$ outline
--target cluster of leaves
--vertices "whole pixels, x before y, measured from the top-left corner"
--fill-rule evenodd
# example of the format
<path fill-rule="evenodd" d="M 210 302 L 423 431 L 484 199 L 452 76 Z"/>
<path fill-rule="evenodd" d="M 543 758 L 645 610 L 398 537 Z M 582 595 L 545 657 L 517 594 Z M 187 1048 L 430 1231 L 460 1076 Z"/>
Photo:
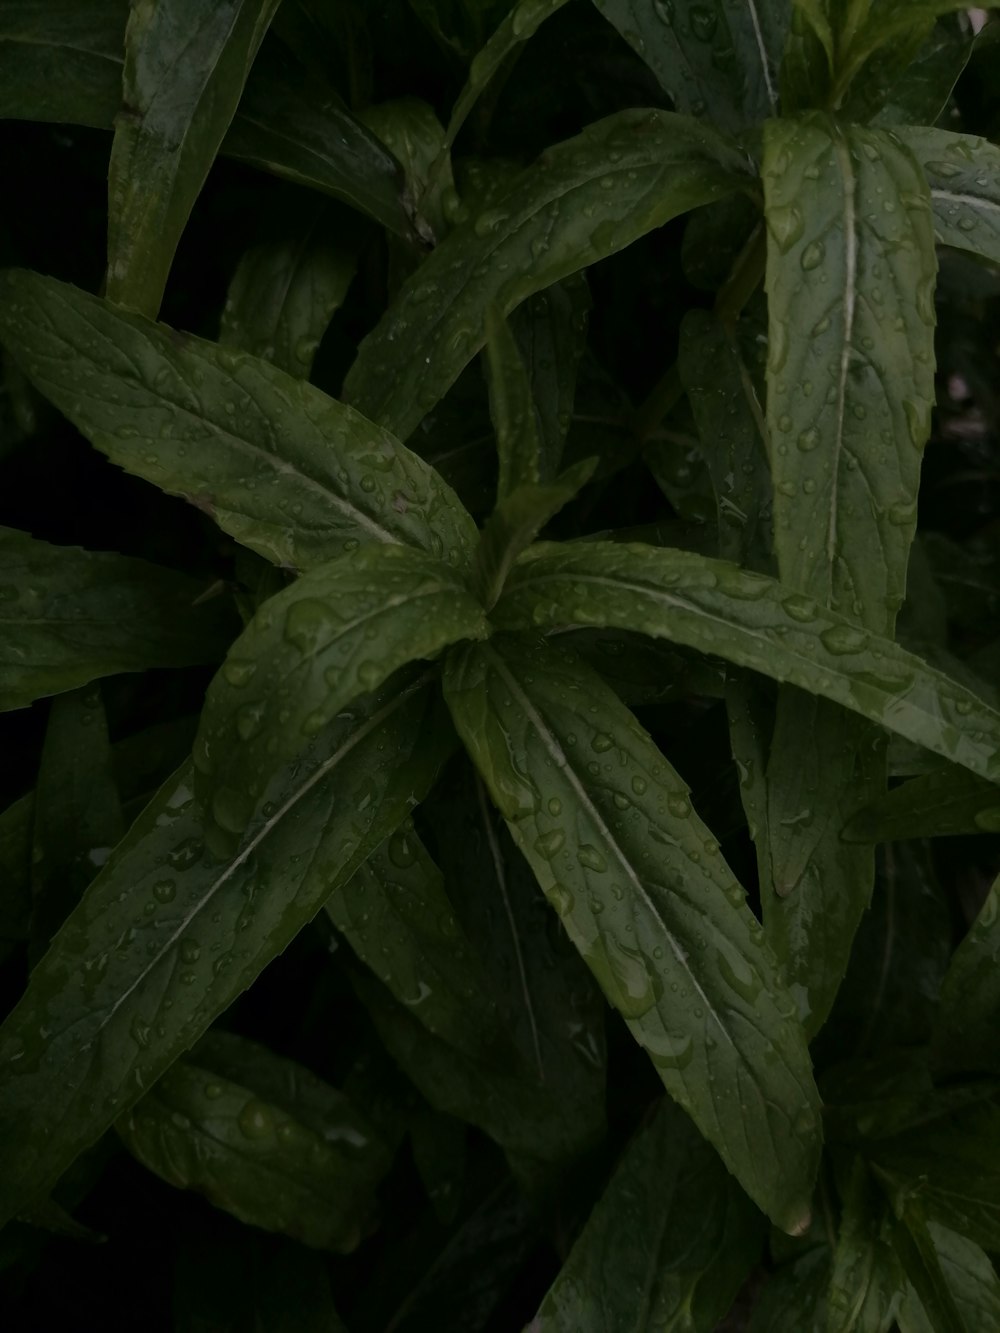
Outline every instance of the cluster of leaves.
<path fill-rule="evenodd" d="M 0 0 L 0 139 L 10 202 L 0 222 L 2 644 L 6 808 L 1 815 L 0 1294 L 15 1327 L 579 1332 L 583 1330 L 1000 1330 L 1000 973 L 1000 698 L 996 692 L 1000 403 L 1000 102 L 991 86 L 1000 25 L 947 0 L 132 0 Z"/>

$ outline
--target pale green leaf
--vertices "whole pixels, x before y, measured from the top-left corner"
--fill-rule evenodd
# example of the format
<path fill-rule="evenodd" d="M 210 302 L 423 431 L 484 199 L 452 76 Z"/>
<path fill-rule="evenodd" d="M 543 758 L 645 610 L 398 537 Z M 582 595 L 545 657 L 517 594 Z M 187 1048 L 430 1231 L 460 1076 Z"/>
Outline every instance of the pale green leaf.
<path fill-rule="evenodd" d="M 226 835 L 241 834 L 259 806 L 271 775 L 292 759 L 358 697 L 378 688 L 394 671 L 418 659 L 435 657 L 443 648 L 462 639 L 485 637 L 489 631 L 482 608 L 465 588 L 458 574 L 434 558 L 398 545 L 374 545 L 318 566 L 262 605 L 232 648 L 208 690 L 194 749 L 199 791 L 221 833 L 220 847 L 231 841 Z"/>
<path fill-rule="evenodd" d="M 427 690 L 395 684 L 317 737 L 309 755 L 272 783 L 264 811 L 249 831 L 237 856 L 218 862 L 205 855 L 205 828 L 192 793 L 192 769 L 188 763 L 165 784 L 114 852 L 33 972 L 24 996 L 0 1029 L 0 1214 L 4 1220 L 47 1191 L 73 1159 L 134 1103 L 283 949 L 431 786 L 442 758 L 440 718 L 427 717 L 432 701 Z"/>
<path fill-rule="evenodd" d="M 338 236 L 338 222 L 332 210 L 321 202 L 303 210 L 303 217 L 295 219 L 292 232 L 275 241 L 263 240 L 249 248 L 240 259 L 231 282 L 221 321 L 219 343 L 250 352 L 298 378 L 309 379 L 315 353 L 335 311 L 343 302 L 357 267 L 357 247 Z"/>
<path fill-rule="evenodd" d="M 759 1215 L 714 1153 L 675 1106 L 665 1099 L 627 1147 L 612 1177 L 529 1328 L 529 1333 L 657 1333 L 674 1328 L 713 1329 L 727 1312 L 739 1288 L 759 1256 L 763 1238 Z"/>
<path fill-rule="evenodd" d="M 1000 1072 L 1000 969 L 996 966 L 1000 948 L 1000 883 L 999 879 L 994 882 L 976 919 L 953 955 L 943 982 L 934 1039 L 935 1063 L 946 1071 Z"/>
<path fill-rule="evenodd" d="M 658 111 L 627 110 L 591 125 L 580 135 L 546 151 L 537 164 L 526 169 L 483 212 L 454 230 L 411 278 L 363 345 L 345 383 L 345 398 L 404 439 L 444 394 L 484 343 L 486 313 L 495 306 L 506 315 L 533 294 L 619 250 L 680 213 L 754 184 L 746 154 L 711 130 L 688 119 Z M 414 355 L 401 366 L 397 348 L 403 336 Z"/>
<path fill-rule="evenodd" d="M 190 1053 L 183 1055 L 144 1097 L 116 1122 L 118 1131 L 132 1155 L 172 1186 L 196 1191 L 243 1222 L 288 1235 L 308 1245 L 343 1253 L 354 1249 L 369 1229 L 375 1214 L 374 1188 L 390 1166 L 389 1152 L 365 1117 L 339 1092 L 302 1067 L 240 1037 L 220 1031 L 207 1034 Z"/>
<path fill-rule="evenodd" d="M 697 3 L 692 0 L 594 0 L 598 9 L 646 62 L 679 112 L 705 117 L 721 127 L 735 131 L 778 112 L 778 71 L 790 21 L 791 5 L 785 0 L 748 0 L 742 4 Z"/>
<path fill-rule="evenodd" d="M 230 535 L 276 564 L 303 569 L 352 549 L 359 542 L 406 543 L 426 548 L 457 565 L 470 558 L 476 536 L 473 523 L 452 492 L 423 461 L 361 415 L 263 361 L 122 312 L 71 286 L 16 269 L 0 277 L 0 337 L 39 389 L 113 462 L 204 509 Z"/>
<path fill-rule="evenodd" d="M 38 698 L 71 690 L 103 676 L 158 667 L 178 667 L 217 661 L 224 653 L 234 630 L 228 604 L 219 598 L 201 601 L 208 588 L 201 580 L 127 556 L 50 545 L 12 528 L 0 528 L 3 580 L 0 589 L 0 709 L 22 708 Z"/>
<path fill-rule="evenodd" d="M 615 627 L 636 630 L 698 649 L 827 698 L 992 781 L 1000 777 L 1000 713 L 963 686 L 935 670 L 916 656 L 772 580 L 694 553 L 629 544 L 586 542 L 567 547 L 539 544 L 521 557 L 491 618 L 501 628 Z"/>
<path fill-rule="evenodd" d="M 615 695 L 571 653 L 525 635 L 453 652 L 446 665 L 445 692 L 457 728 L 546 895 L 607 996 L 651 1058 L 668 1091 L 691 1116 L 753 1199 L 783 1227 L 794 1232 L 806 1225 L 819 1144 L 817 1105 L 805 1042 L 761 930 L 709 832 L 693 812 L 686 787 Z"/>
<path fill-rule="evenodd" d="M 126 29 L 122 111 L 116 119 L 110 164 L 107 296 L 114 303 L 131 307 L 155 319 L 179 238 L 235 112 L 250 68 L 279 0 L 238 0 L 206 6 L 199 0 L 133 0 Z"/>
<path fill-rule="evenodd" d="M 935 235 L 941 243 L 973 254 L 991 263 L 1000 263 L 1000 148 L 982 138 L 938 129 L 900 126 L 895 131 L 920 163 L 929 183 Z"/>

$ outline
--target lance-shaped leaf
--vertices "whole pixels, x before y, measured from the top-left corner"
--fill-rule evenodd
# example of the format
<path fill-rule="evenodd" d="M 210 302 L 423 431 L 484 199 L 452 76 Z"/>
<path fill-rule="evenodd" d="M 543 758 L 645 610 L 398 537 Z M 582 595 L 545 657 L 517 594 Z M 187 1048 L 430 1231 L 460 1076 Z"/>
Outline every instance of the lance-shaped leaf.
<path fill-rule="evenodd" d="M 541 432 L 536 416 L 530 382 L 519 348 L 508 323 L 498 309 L 493 308 L 486 315 L 486 367 L 491 416 L 495 430 L 499 465 L 498 500 L 502 501 L 519 487 L 536 485 L 541 480 L 542 462 Z"/>
<path fill-rule="evenodd" d="M 989 1101 L 981 1097 L 893 1137 L 872 1143 L 868 1149 L 876 1172 L 900 1211 L 913 1202 L 916 1218 L 920 1212 L 971 1239 L 988 1250 L 1000 1248 L 1000 1162 L 994 1149 L 1000 1127 L 1000 1107 L 994 1095 Z"/>
<path fill-rule="evenodd" d="M 912 59 L 887 90 L 887 99 L 873 122 L 879 126 L 903 129 L 908 126 L 933 125 L 944 112 L 954 87 L 966 66 L 975 45 L 975 39 L 968 30 L 967 19 L 956 16 L 939 20 Z"/>
<path fill-rule="evenodd" d="M 218 827 L 229 834 L 241 834 L 260 802 L 271 774 L 292 759 L 353 700 L 379 687 L 395 670 L 417 659 L 434 657 L 448 644 L 489 634 L 485 615 L 453 569 L 422 553 L 390 544 L 363 548 L 317 567 L 262 605 L 230 652 L 208 690 L 194 749 L 199 788 Z"/>
<path fill-rule="evenodd" d="M 541 480 L 546 481 L 555 477 L 559 467 L 575 401 L 577 373 L 585 349 L 590 296 L 585 276 L 578 273 L 529 298 L 513 314 L 510 324 L 528 375 L 539 433 L 540 450 L 539 469 Z"/>
<path fill-rule="evenodd" d="M 156 317 L 176 246 L 238 104 L 248 72 L 279 0 L 234 0 L 230 4 L 206 6 L 192 0 L 141 0 L 132 6 L 125 34 L 124 109 L 117 119 L 109 169 L 109 216 L 107 298 Z"/>
<path fill-rule="evenodd" d="M 599 460 L 591 458 L 574 465 L 549 484 L 523 484 L 503 496 L 482 531 L 476 559 L 477 583 L 485 606 L 490 609 L 496 602 L 513 565 L 522 552 L 528 548 L 548 522 L 574 497 L 592 476 Z"/>
<path fill-rule="evenodd" d="M 31 888 L 30 875 L 34 810 L 34 793 L 30 792 L 0 813 L 0 962 L 4 961 L 20 941 L 27 939 L 31 923 Z"/>
<path fill-rule="evenodd" d="M 241 1221 L 290 1236 L 310 1246 L 344 1253 L 354 1249 L 370 1228 L 375 1214 L 374 1189 L 390 1164 L 390 1152 L 366 1119 L 345 1096 L 305 1069 L 239 1037 L 219 1031 L 207 1034 L 189 1054 L 183 1055 L 142 1099 L 117 1122 L 118 1131 L 134 1157 L 173 1186 L 197 1191 Z"/>
<path fill-rule="evenodd" d="M 969 773 L 949 767 L 940 771 L 919 776 L 899 785 L 878 801 L 858 812 L 841 832 L 847 840 L 874 842 L 972 834 L 979 832 L 1000 832 L 1000 788 Z"/>
<path fill-rule="evenodd" d="M 218 599 L 200 602 L 206 590 L 203 581 L 123 555 L 50 545 L 14 529 L 0 527 L 0 554 L 4 580 L 0 588 L 0 709 L 22 708 L 37 698 L 68 691 L 102 676 L 157 667 L 177 667 L 216 661 L 225 651 L 234 629 L 228 604 Z"/>
<path fill-rule="evenodd" d="M 628 110 L 593 124 L 576 137 L 546 151 L 537 164 L 526 169 L 477 216 L 456 228 L 413 275 L 373 332 L 364 341 L 345 383 L 345 398 L 404 439 L 444 394 L 484 343 L 486 313 L 495 305 L 506 315 L 533 294 L 619 250 L 680 213 L 753 185 L 747 157 L 727 140 L 694 121 L 664 112 Z M 402 367 L 396 350 L 403 337 L 417 353 Z"/>
<path fill-rule="evenodd" d="M 450 149 L 476 102 L 506 59 L 519 45 L 532 37 L 542 23 L 565 4 L 567 0 L 516 0 L 493 34 L 471 61 L 468 78 L 455 104 L 450 118 L 445 141 L 446 147 Z"/>
<path fill-rule="evenodd" d="M 769 304 L 768 419 L 771 469 L 775 487 L 775 550 L 780 578 L 795 589 L 839 609 L 881 634 L 890 629 L 904 594 L 909 549 L 914 529 L 921 454 L 928 434 L 933 397 L 935 252 L 926 185 L 913 158 L 885 131 L 846 128 L 815 114 L 767 124 L 763 170 L 768 234 L 767 285 Z"/>
<path fill-rule="evenodd" d="M 445 132 L 432 107 L 418 98 L 406 97 L 368 107 L 360 114 L 364 124 L 375 133 L 400 163 L 405 173 L 405 201 L 413 219 L 414 228 L 422 241 L 432 245 L 442 238 L 448 230 L 448 219 L 442 201 L 445 191 L 454 189 L 450 162 L 445 144 Z M 407 255 L 410 272 L 419 258 L 411 249 Z"/>
<path fill-rule="evenodd" d="M 541 543 L 522 555 L 491 618 L 501 628 L 615 627 L 636 630 L 692 647 L 829 699 L 991 780 L 1000 779 L 1000 714 L 979 697 L 891 641 L 863 631 L 857 625 L 773 580 L 695 553 L 623 543 L 586 542 L 567 547 Z"/>
<path fill-rule="evenodd" d="M 124 32 L 129 8 L 128 0 L 7 0 L 0 15 L 0 119 L 20 118 L 88 125 L 98 128 L 109 128 L 120 106 Z"/>
<path fill-rule="evenodd" d="M 331 208 L 321 202 L 303 210 L 303 216 L 296 220 L 291 234 L 279 240 L 259 242 L 244 253 L 233 276 L 221 322 L 219 342 L 251 352 L 296 377 L 309 378 L 315 353 L 333 315 L 343 302 L 357 266 L 356 248 L 337 236 L 338 221 Z"/>
<path fill-rule="evenodd" d="M 882 1236 L 885 1205 L 862 1158 L 855 1158 L 847 1184 L 827 1296 L 828 1333 L 886 1333 L 891 1328 L 903 1291 L 903 1279 L 894 1254 Z"/>
<path fill-rule="evenodd" d="M 934 228 L 937 239 L 943 244 L 966 251 L 992 263 L 1000 263 L 1000 148 L 982 138 L 927 127 L 901 126 L 895 131 L 921 164 L 929 185 Z"/>
<path fill-rule="evenodd" d="M 54 700 L 49 713 L 34 802 L 31 868 L 32 906 L 31 953 L 36 961 L 124 832 L 120 801 L 113 773 L 107 725 L 99 688 L 94 686 L 65 694 Z"/>
<path fill-rule="evenodd" d="M 888 1234 L 899 1263 L 916 1294 L 923 1309 L 936 1333 L 966 1333 L 967 1327 L 963 1320 L 944 1272 L 929 1226 L 925 1210 L 916 1198 L 908 1198 L 898 1208 L 898 1217 L 890 1220 Z"/>
<path fill-rule="evenodd" d="M 117 848 L 32 974 L 26 993 L 0 1030 L 0 1217 L 7 1219 L 50 1187 L 69 1163 L 138 1098 L 292 939 L 431 785 L 442 757 L 438 730 L 427 726 L 428 691 L 394 685 L 317 736 L 310 754 L 272 784 L 268 802 L 235 856 L 220 862 L 205 857 L 205 827 L 193 796 L 190 764 L 166 783 Z"/>
<path fill-rule="evenodd" d="M 978 1245 L 953 1231 L 929 1221 L 927 1227 L 945 1283 L 950 1290 L 964 1329 L 989 1330 L 1000 1328 L 1000 1281 L 989 1258 Z M 936 1325 L 932 1323 L 914 1288 L 910 1286 L 904 1298 L 898 1316 L 898 1322 L 901 1333 L 935 1333 Z"/>
<path fill-rule="evenodd" d="M 800 1257 L 782 1267 L 768 1279 L 754 1307 L 748 1333 L 775 1333 L 779 1329 L 795 1329 L 797 1333 L 827 1333 L 826 1292 L 831 1261 L 830 1250 L 825 1246 L 816 1246 Z"/>
<path fill-rule="evenodd" d="M 376 136 L 344 109 L 327 83 L 306 80 L 300 67 L 280 55 L 280 48 L 265 40 L 221 149 L 222 153 L 345 202 L 403 237 L 412 238 L 412 227 L 403 203 L 404 178 L 398 161 Z M 0 118 L 79 124 L 110 130 L 121 106 L 127 0 L 8 0 L 0 11 Z"/>
<path fill-rule="evenodd" d="M 727 1312 L 739 1288 L 759 1256 L 763 1238 L 759 1215 L 710 1149 L 676 1107 L 665 1098 L 652 1119 L 632 1140 L 530 1327 L 530 1333 L 646 1333 L 675 1327 L 714 1328 Z"/>
<path fill-rule="evenodd" d="M 648 65 L 679 112 L 706 118 L 732 131 L 778 113 L 778 72 L 790 22 L 792 5 L 781 0 L 746 0 L 745 4 L 695 3 L 691 0 L 663 0 L 652 4 L 637 0 L 595 0 L 596 6 Z"/>
<path fill-rule="evenodd" d="M 478 959 L 446 895 L 442 876 L 411 824 L 401 826 L 374 852 L 340 893 L 331 896 L 326 905 L 327 915 L 361 960 L 428 1031 L 465 1054 L 488 1057 L 492 1048 L 509 1059 L 494 1000 L 483 987 Z"/>
<path fill-rule="evenodd" d="M 940 1002 L 933 1042 L 935 1063 L 944 1070 L 976 1072 L 1000 1072 L 1000 971 L 997 967 L 997 956 L 1000 949 L 1000 883 L 999 879 L 994 882 L 976 919 L 953 955 L 941 987 Z"/>
<path fill-rule="evenodd" d="M 693 812 L 687 788 L 615 695 L 571 653 L 530 637 L 516 635 L 452 653 L 445 670 L 445 693 L 457 728 L 546 895 L 607 996 L 650 1055 L 669 1093 L 686 1109 L 752 1198 L 789 1232 L 805 1228 L 819 1147 L 818 1105 L 803 1035 L 758 923 L 710 833 Z"/>
<path fill-rule="evenodd" d="M 8 271 L 0 280 L 0 337 L 39 389 L 113 462 L 206 510 L 225 531 L 272 562 L 302 569 L 352 549 L 359 542 L 401 542 L 426 548 L 457 565 L 469 558 L 475 541 L 475 527 L 453 493 L 422 460 L 354 411 L 267 363 L 122 312 L 73 287 L 23 271 Z"/>
<path fill-rule="evenodd" d="M 839 61 L 838 86 L 845 90 L 861 68 L 872 56 L 886 48 L 910 41 L 915 31 L 922 36 L 930 31 L 934 20 L 939 16 L 969 9 L 963 0 L 882 0 L 879 4 L 866 4 L 860 22 L 856 20 L 851 26 L 842 50 L 838 52 Z M 800 5 L 805 0 L 796 0 Z"/>

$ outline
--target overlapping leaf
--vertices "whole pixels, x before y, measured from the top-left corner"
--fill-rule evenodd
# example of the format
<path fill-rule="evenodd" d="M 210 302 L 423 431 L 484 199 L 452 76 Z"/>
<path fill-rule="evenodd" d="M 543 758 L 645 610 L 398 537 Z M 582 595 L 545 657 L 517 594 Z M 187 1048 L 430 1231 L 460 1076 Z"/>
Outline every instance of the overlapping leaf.
<path fill-rule="evenodd" d="M 1000 978 L 997 967 L 997 955 L 1000 948 L 1000 879 L 993 884 L 975 921 L 953 955 L 942 985 L 934 1042 L 936 1061 L 946 1071 L 1000 1071 L 1000 1043 L 997 1038 L 1000 1015 Z"/>
<path fill-rule="evenodd" d="M 613 693 L 574 656 L 529 637 L 509 637 L 453 654 L 446 667 L 445 693 L 458 730 L 546 895 L 607 996 L 651 1057 L 668 1091 L 689 1113 L 749 1193 L 783 1228 L 796 1231 L 806 1225 L 819 1141 L 816 1101 L 804 1039 L 761 931 L 715 841 L 692 810 L 686 787 Z"/>
<path fill-rule="evenodd" d="M 190 764 L 167 782 L 129 831 L 34 971 L 24 996 L 0 1029 L 0 1217 L 7 1219 L 48 1188 L 71 1161 L 138 1098 L 285 946 L 430 787 L 443 756 L 440 725 L 430 716 L 428 692 L 397 682 L 317 736 L 308 756 L 272 783 L 265 806 L 235 855 L 219 862 L 205 855 L 205 825 L 193 796 Z"/>
<path fill-rule="evenodd" d="M 260 803 L 271 775 L 294 757 L 353 700 L 379 687 L 395 670 L 417 659 L 434 657 L 446 646 L 462 639 L 486 637 L 488 629 L 482 609 L 453 570 L 436 559 L 398 545 L 369 546 L 319 566 L 264 603 L 234 645 L 208 691 L 194 750 L 199 789 L 222 836 L 242 833 Z"/>
<path fill-rule="evenodd" d="M 925 127 L 900 126 L 895 131 L 919 162 L 928 180 L 935 233 L 942 243 L 971 253 L 992 263 L 1000 262 L 1000 148 L 979 137 Z"/>
<path fill-rule="evenodd" d="M 686 118 L 656 111 L 624 111 L 588 127 L 580 136 L 548 150 L 536 165 L 525 170 L 479 215 L 455 229 L 406 284 L 375 330 L 365 339 L 345 383 L 345 397 L 367 415 L 405 439 L 445 393 L 484 342 L 486 312 L 495 306 L 507 315 L 531 295 L 617 251 L 682 212 L 746 187 L 753 181 L 745 155 L 718 134 Z M 418 352 L 401 370 L 394 346 L 402 338 Z"/>
<path fill-rule="evenodd" d="M 358 413 L 266 363 L 116 310 L 77 289 L 34 274 L 9 270 L 0 280 L 0 337 L 42 392 L 112 461 L 205 509 L 227 533 L 275 563 L 302 569 L 351 549 L 359 542 L 401 542 L 426 548 L 457 565 L 469 557 L 475 537 L 473 524 L 452 492 L 427 465 Z"/>
<path fill-rule="evenodd" d="M 35 699 L 73 689 L 102 676 L 154 667 L 182 666 L 215 661 L 224 653 L 234 628 L 228 606 L 219 599 L 202 601 L 207 587 L 195 578 L 123 555 L 49 545 L 13 528 L 0 528 L 0 553 L 3 569 L 0 591 L 0 709 L 22 708 Z"/>

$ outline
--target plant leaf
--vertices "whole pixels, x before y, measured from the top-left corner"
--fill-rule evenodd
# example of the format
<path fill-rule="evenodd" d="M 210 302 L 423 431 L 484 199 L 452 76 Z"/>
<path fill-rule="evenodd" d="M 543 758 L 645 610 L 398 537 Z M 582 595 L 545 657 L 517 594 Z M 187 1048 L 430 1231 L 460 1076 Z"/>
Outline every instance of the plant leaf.
<path fill-rule="evenodd" d="M 423 242 L 433 244 L 444 236 L 448 229 L 448 219 L 443 203 L 443 194 L 454 188 L 444 129 L 431 106 L 417 98 L 407 97 L 367 107 L 360 117 L 402 165 L 406 179 L 404 199 L 415 229 Z"/>
<path fill-rule="evenodd" d="M 817 1246 L 781 1268 L 769 1277 L 754 1307 L 748 1333 L 776 1333 L 780 1329 L 794 1329 L 798 1333 L 828 1333 L 826 1294 L 831 1261 L 830 1250 L 825 1246 Z"/>
<path fill-rule="evenodd" d="M 226 602 L 197 603 L 206 590 L 201 580 L 136 559 L 112 553 L 53 546 L 12 528 L 0 528 L 4 582 L 0 589 L 0 623 L 4 627 L 0 649 L 0 709 L 20 708 L 43 696 L 70 691 L 102 676 L 157 667 L 178 667 L 219 660 L 231 638 L 233 626 Z"/>
<path fill-rule="evenodd" d="M 1000 831 L 1000 792 L 995 785 L 965 771 L 949 766 L 941 771 L 922 775 L 900 784 L 878 801 L 858 812 L 843 830 L 841 836 L 852 841 L 876 842 Z"/>
<path fill-rule="evenodd" d="M 626 543 L 587 542 L 570 545 L 539 544 L 521 556 L 491 617 L 497 628 L 542 630 L 571 627 L 612 627 L 636 630 L 692 647 L 825 697 L 987 778 L 1000 778 L 1000 715 L 977 696 L 889 640 L 863 631 L 851 622 L 770 579 L 695 553 Z"/>
<path fill-rule="evenodd" d="M 262 605 L 230 652 L 208 689 L 194 750 L 198 790 L 221 834 L 220 849 L 244 830 L 261 801 L 270 776 L 288 762 L 356 698 L 378 688 L 397 669 L 420 658 L 432 658 L 450 644 L 466 638 L 485 637 L 489 632 L 483 611 L 454 571 L 426 554 L 395 545 L 365 547 L 317 567 Z"/>
<path fill-rule="evenodd" d="M 485 606 L 489 608 L 495 605 L 516 559 L 528 548 L 548 522 L 568 503 L 573 499 L 594 474 L 598 460 L 593 458 L 578 462 L 549 484 L 523 484 L 503 496 L 481 533 L 476 560 L 477 583 Z"/>
<path fill-rule="evenodd" d="M 887 92 L 887 100 L 875 117 L 874 124 L 880 127 L 899 128 L 918 125 L 933 125 L 945 111 L 953 89 L 964 70 L 976 45 L 975 39 L 963 27 L 963 21 L 956 17 L 952 19 L 939 20 L 912 60 Z"/>
<path fill-rule="evenodd" d="M 899 1220 L 893 1219 L 890 1224 L 890 1237 L 899 1261 L 936 1333 L 963 1333 L 967 1328 L 958 1309 L 946 1278 L 922 1208 L 915 1200 L 909 1199 L 901 1207 Z"/>
<path fill-rule="evenodd" d="M 785 1230 L 798 1231 L 806 1223 L 819 1143 L 817 1105 L 805 1044 L 759 926 L 709 832 L 692 811 L 686 788 L 616 696 L 572 654 L 522 635 L 452 652 L 445 667 L 445 695 L 460 734 L 537 879 L 611 1003 L 620 1010 L 636 1040 L 647 1049 L 668 1091 L 688 1112 L 748 1192 Z"/>
<path fill-rule="evenodd" d="M 69 1163 L 135 1101 L 288 943 L 431 785 L 442 757 L 439 727 L 428 716 L 428 691 L 395 684 L 317 736 L 311 754 L 272 784 L 267 812 L 251 827 L 239 853 L 225 862 L 211 861 L 204 854 L 205 828 L 192 795 L 192 769 L 186 764 L 160 791 L 126 835 L 32 974 L 27 990 L 0 1030 L 0 1218 L 5 1220 L 48 1189 Z"/>
<path fill-rule="evenodd" d="M 222 318 L 219 343 L 248 351 L 294 376 L 308 380 L 316 351 L 333 315 L 343 302 L 357 267 L 357 248 L 335 237 L 337 221 L 328 205 L 319 202 L 304 209 L 291 234 L 278 240 L 258 242 L 242 255 L 232 280 Z"/>
<path fill-rule="evenodd" d="M 251 65 L 279 0 L 242 0 L 206 7 L 195 0 L 139 0 L 132 5 L 125 33 L 124 106 L 116 121 L 109 171 L 108 300 L 156 318 L 179 238 L 234 114 Z"/>
<path fill-rule="evenodd" d="M 758 1258 L 763 1240 L 759 1216 L 717 1157 L 679 1110 L 664 1098 L 651 1121 L 634 1137 L 528 1330 L 532 1333 L 644 1333 L 676 1327 L 714 1328 L 729 1309 L 739 1287 Z"/>
<path fill-rule="evenodd" d="M 534 293 L 617 251 L 680 213 L 753 184 L 745 155 L 716 133 L 686 118 L 663 112 L 628 110 L 587 127 L 581 135 L 547 150 L 537 164 L 525 170 L 478 216 L 456 228 L 413 275 L 373 332 L 365 339 L 345 382 L 345 399 L 405 439 L 444 394 L 484 343 L 486 313 L 494 306 L 507 315 Z M 393 344 L 405 333 L 407 345 L 419 350 L 402 369 Z"/>
<path fill-rule="evenodd" d="M 828 1333 L 886 1333 L 892 1327 L 903 1289 L 903 1280 L 893 1252 L 881 1236 L 885 1204 L 875 1188 L 864 1161 L 859 1157 L 854 1160 L 846 1189 L 827 1295 Z"/>
<path fill-rule="evenodd" d="M 977 1244 L 933 1222 L 928 1222 L 927 1227 L 946 1285 L 950 1290 L 964 1328 L 987 1330 L 1000 1329 L 1000 1282 L 989 1258 Z M 898 1316 L 901 1333 L 935 1333 L 935 1326 L 931 1324 L 915 1290 L 909 1287 Z"/>
<path fill-rule="evenodd" d="M 172 1186 L 197 1191 L 241 1221 L 289 1235 L 305 1244 L 342 1253 L 353 1251 L 371 1225 L 375 1210 L 374 1189 L 389 1167 L 390 1154 L 372 1127 L 345 1096 L 302 1068 L 245 1039 L 225 1032 L 209 1032 L 189 1054 L 183 1055 L 135 1106 L 117 1121 L 118 1131 L 132 1155 Z"/>
<path fill-rule="evenodd" d="M 32 908 L 30 951 L 32 962 L 37 960 L 124 832 L 120 801 L 113 773 L 107 725 L 99 688 L 94 686 L 62 695 L 54 700 L 49 711 L 33 808 L 31 872 Z"/>
<path fill-rule="evenodd" d="M 722 128 L 733 131 L 778 113 L 778 70 L 790 22 L 792 6 L 779 0 L 751 0 L 740 6 L 709 5 L 682 0 L 648 4 L 635 0 L 595 0 L 596 6 L 651 69 L 678 111 L 695 116 L 704 116 Z"/>
<path fill-rule="evenodd" d="M 499 463 L 498 501 L 503 501 L 519 488 L 537 485 L 541 479 L 542 449 L 541 436 L 528 376 L 518 345 L 507 322 L 496 307 L 486 314 L 486 364 L 491 416 L 495 431 Z"/>
<path fill-rule="evenodd" d="M 7 0 L 0 15 L 0 119 L 19 118 L 109 128 L 120 107 L 123 38 L 129 7 L 127 0 Z"/>
<path fill-rule="evenodd" d="M 944 1070 L 957 1071 L 1000 1072 L 1000 1044 L 997 1040 L 997 1024 L 1000 1017 L 1000 978 L 996 964 L 997 950 L 1000 943 L 1000 881 L 1000 877 L 994 882 L 976 919 L 953 955 L 942 984 L 933 1041 L 935 1064 Z"/>
<path fill-rule="evenodd" d="M 458 565 L 470 558 L 476 535 L 473 523 L 451 491 L 426 464 L 356 412 L 266 363 L 122 312 L 70 286 L 23 271 L 7 271 L 0 279 L 0 336 L 37 387 L 111 460 L 172 494 L 182 495 L 206 510 L 226 533 L 275 563 L 303 569 L 351 549 L 358 542 L 401 542 L 425 547 Z"/>
<path fill-rule="evenodd" d="M 1000 148 L 980 137 L 925 127 L 899 126 L 895 131 L 919 162 L 928 180 L 935 233 L 941 243 L 973 254 L 991 263 L 1000 263 Z"/>

